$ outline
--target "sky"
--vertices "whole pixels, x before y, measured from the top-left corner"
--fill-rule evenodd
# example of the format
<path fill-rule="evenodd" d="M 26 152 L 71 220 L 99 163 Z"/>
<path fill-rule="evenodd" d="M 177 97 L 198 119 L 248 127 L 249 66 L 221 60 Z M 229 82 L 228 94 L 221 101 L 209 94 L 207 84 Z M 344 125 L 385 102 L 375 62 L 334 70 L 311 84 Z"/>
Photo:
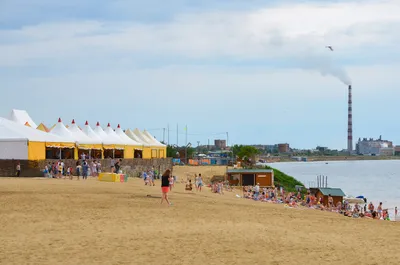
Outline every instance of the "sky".
<path fill-rule="evenodd" d="M 400 81 L 396 76 L 400 71 L 400 1 L 396 0 L 305 1 L 285 0 L 278 1 L 240 0 L 168 0 L 129 1 L 79 0 L 62 1 L 44 0 L 0 0 L 0 116 L 6 117 L 12 109 L 25 109 L 37 124 L 42 122 L 49 126 L 57 122 L 59 116 L 66 125 L 73 119 L 82 126 L 86 120 L 94 127 L 97 121 L 105 127 L 109 122 L 114 127 L 147 129 L 158 139 L 174 144 L 182 145 L 189 142 L 196 146 L 229 136 L 228 144 L 268 144 L 287 143 L 296 148 L 314 148 L 318 145 L 340 149 L 347 148 L 347 84 L 353 84 L 353 137 L 382 137 L 400 145 L 400 124 L 397 117 Z M 331 45 L 335 51 L 327 50 L 326 45 Z"/>

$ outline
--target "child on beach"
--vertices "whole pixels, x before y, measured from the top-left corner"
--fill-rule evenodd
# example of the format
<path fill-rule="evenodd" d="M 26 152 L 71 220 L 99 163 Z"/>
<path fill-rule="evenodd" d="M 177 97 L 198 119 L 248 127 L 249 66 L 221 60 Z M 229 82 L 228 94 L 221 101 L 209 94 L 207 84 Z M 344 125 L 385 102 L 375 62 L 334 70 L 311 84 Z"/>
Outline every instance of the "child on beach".
<path fill-rule="evenodd" d="M 81 167 L 79 160 L 76 165 L 76 170 L 77 180 L 79 180 L 82 172 L 82 165 Z"/>
<path fill-rule="evenodd" d="M 197 182 L 197 191 L 201 191 L 200 192 L 202 191 L 203 182 L 201 174 L 199 174 Z"/>
<path fill-rule="evenodd" d="M 172 189 L 174 186 L 174 180 L 173 176 L 170 176 L 169 179 L 169 186 L 171 192 L 172 190 Z"/>
<path fill-rule="evenodd" d="M 67 176 L 72 180 L 71 168 L 69 166 L 67 169 L 66 176 Z"/>
<path fill-rule="evenodd" d="M 195 175 L 195 186 L 197 192 L 198 190 L 198 177 L 196 173 Z"/>
<path fill-rule="evenodd" d="M 63 167 L 60 162 L 58 165 L 58 178 L 61 178 L 62 177 Z"/>
<path fill-rule="evenodd" d="M 16 176 L 19 177 L 21 172 L 21 166 L 19 161 L 16 166 Z"/>
<path fill-rule="evenodd" d="M 189 180 L 189 181 L 186 185 L 185 190 L 192 191 L 192 189 L 193 189 L 191 180 Z"/>

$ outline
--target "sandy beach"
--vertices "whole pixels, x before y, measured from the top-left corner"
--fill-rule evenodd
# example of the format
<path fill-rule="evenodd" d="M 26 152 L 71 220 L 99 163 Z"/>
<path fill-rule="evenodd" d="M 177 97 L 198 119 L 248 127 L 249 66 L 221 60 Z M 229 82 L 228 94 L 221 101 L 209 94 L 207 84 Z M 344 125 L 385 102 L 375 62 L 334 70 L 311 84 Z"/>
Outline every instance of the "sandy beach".
<path fill-rule="evenodd" d="M 400 223 L 346 218 L 336 214 L 311 210 L 288 209 L 283 206 L 236 198 L 232 192 L 221 195 L 213 194 L 207 188 L 201 193 L 186 193 L 181 183 L 170 193 L 173 206 L 160 205 L 160 182 L 154 187 L 145 186 L 140 179 L 130 179 L 128 183 L 106 183 L 91 179 L 86 181 L 47 179 L 18 179 L 0 178 L 0 264 L 194 264 L 382 264 L 398 264 L 400 257 L 398 249 L 400 237 Z"/>

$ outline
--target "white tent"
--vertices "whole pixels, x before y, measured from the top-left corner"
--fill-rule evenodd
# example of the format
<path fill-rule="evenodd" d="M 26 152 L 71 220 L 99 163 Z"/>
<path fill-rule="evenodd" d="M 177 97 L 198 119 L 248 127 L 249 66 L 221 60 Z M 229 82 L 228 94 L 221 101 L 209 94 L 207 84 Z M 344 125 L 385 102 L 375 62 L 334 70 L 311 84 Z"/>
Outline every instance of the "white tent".
<path fill-rule="evenodd" d="M 0 159 L 19 159 L 24 160 L 32 158 L 39 158 L 33 154 L 30 158 L 29 149 L 29 142 L 35 142 L 42 143 L 44 148 L 46 147 L 43 143 L 73 143 L 73 141 L 69 141 L 53 134 L 44 132 L 31 127 L 26 126 L 16 122 L 0 117 Z M 42 159 L 45 159 L 45 157 L 38 157 Z M 44 153 L 44 149 L 42 150 Z"/>
<path fill-rule="evenodd" d="M 36 128 L 38 127 L 36 123 L 32 120 L 28 113 L 24 110 L 21 110 L 13 109 L 10 114 L 8 119 L 22 125 L 29 124 L 30 127 Z"/>
<path fill-rule="evenodd" d="M 93 130 L 89 125 L 87 120 L 84 127 L 82 130 L 82 132 L 86 134 L 87 136 L 95 141 L 97 142 L 95 143 L 100 143 L 100 144 L 102 143 L 102 139 L 101 138 L 97 133 L 93 131 Z"/>
<path fill-rule="evenodd" d="M 103 145 L 125 145 L 121 142 L 123 141 L 119 138 L 115 138 L 109 134 L 106 133 L 101 127 L 99 123 L 100 122 L 97 122 L 96 127 L 94 130 L 94 131 L 102 140 Z"/>
<path fill-rule="evenodd" d="M 99 122 L 98 121 L 94 130 L 95 133 L 103 140 L 104 138 L 108 138 L 107 135 L 101 127 Z"/>
<path fill-rule="evenodd" d="M 69 126 L 67 130 L 69 130 L 72 135 L 77 143 L 80 144 L 101 144 L 101 140 L 98 140 L 91 138 L 84 133 L 76 124 L 74 120 L 72 120 L 72 122 L 70 126 Z"/>
<path fill-rule="evenodd" d="M 114 140 L 114 144 L 122 145 L 126 145 L 120 136 L 119 137 L 116 133 L 111 127 L 110 123 L 109 122 L 105 130 L 104 131 L 110 138 Z"/>
<path fill-rule="evenodd" d="M 152 140 L 150 139 L 144 135 L 143 134 L 143 133 L 136 128 L 133 132 L 135 136 L 136 135 L 140 140 L 141 138 L 141 141 L 145 142 L 150 146 L 157 146 L 154 142 L 150 141 Z"/>
<path fill-rule="evenodd" d="M 150 146 L 147 142 L 141 139 L 136 135 L 135 136 L 134 132 L 129 129 L 128 128 L 125 132 L 126 135 L 133 140 L 137 142 L 146 147 Z"/>
<path fill-rule="evenodd" d="M 126 145 L 138 146 L 142 146 L 142 144 L 132 139 L 124 133 L 122 129 L 121 129 L 119 124 L 118 123 L 117 130 L 116 128 L 115 132 L 123 141 Z"/>
<path fill-rule="evenodd" d="M 155 137 L 151 135 L 148 131 L 144 130 L 143 133 L 144 137 L 145 136 L 157 146 L 165 147 L 167 146 L 158 141 Z"/>
<path fill-rule="evenodd" d="M 58 121 L 58 122 L 55 127 L 51 130 L 51 133 L 56 135 L 62 138 L 70 141 L 75 142 L 77 141 L 72 133 L 66 128 L 61 119 L 60 117 Z"/>

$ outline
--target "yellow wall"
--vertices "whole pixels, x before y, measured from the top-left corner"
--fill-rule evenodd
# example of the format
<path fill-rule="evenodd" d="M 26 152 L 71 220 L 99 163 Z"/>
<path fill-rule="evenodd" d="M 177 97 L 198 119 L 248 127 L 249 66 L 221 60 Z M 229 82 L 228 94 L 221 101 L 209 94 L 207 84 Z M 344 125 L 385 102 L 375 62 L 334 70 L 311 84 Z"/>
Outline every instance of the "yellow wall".
<path fill-rule="evenodd" d="M 151 158 L 158 158 L 159 154 L 157 153 L 159 153 L 158 148 L 153 147 L 152 149 L 151 147 Z"/>
<path fill-rule="evenodd" d="M 42 160 L 46 159 L 46 144 L 43 142 L 28 142 L 28 160 Z"/>
<path fill-rule="evenodd" d="M 167 154 L 167 150 L 166 150 L 167 148 L 165 147 L 163 147 L 159 149 L 159 158 L 166 158 Z"/>
<path fill-rule="evenodd" d="M 129 145 L 125 146 L 124 153 L 124 157 L 125 159 L 129 159 L 134 158 L 134 146 L 127 146 Z"/>
<path fill-rule="evenodd" d="M 149 147 L 145 147 L 143 148 L 142 157 L 144 159 L 150 159 L 151 157 L 151 148 Z"/>

